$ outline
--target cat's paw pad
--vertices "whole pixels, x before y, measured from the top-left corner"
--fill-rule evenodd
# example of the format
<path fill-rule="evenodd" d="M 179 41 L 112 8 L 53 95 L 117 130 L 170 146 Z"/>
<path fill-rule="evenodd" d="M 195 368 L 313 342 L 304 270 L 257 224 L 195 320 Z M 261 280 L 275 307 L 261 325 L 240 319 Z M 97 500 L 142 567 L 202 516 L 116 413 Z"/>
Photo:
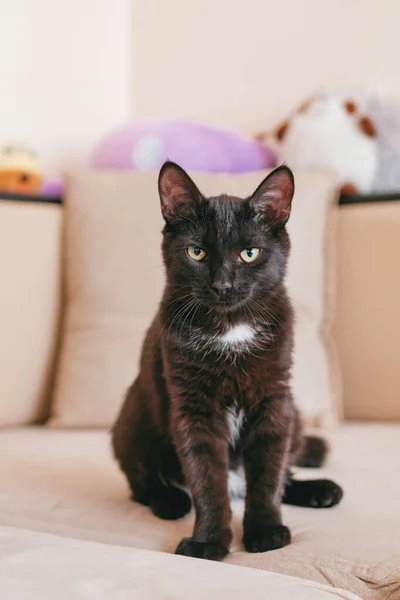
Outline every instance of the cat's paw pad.
<path fill-rule="evenodd" d="M 291 534 L 289 529 L 283 525 L 274 525 L 264 526 L 258 526 L 244 531 L 243 542 L 245 547 L 248 552 L 255 553 L 264 552 L 281 548 L 291 543 Z"/>
<path fill-rule="evenodd" d="M 331 480 L 322 479 L 310 482 L 309 495 L 309 506 L 315 508 L 329 508 L 338 504 L 341 500 L 343 496 L 343 491 L 341 487 Z"/>
<path fill-rule="evenodd" d="M 182 518 L 191 511 L 191 500 L 188 494 L 184 490 L 168 485 L 158 487 L 156 492 L 153 495 L 151 503 L 151 508 L 154 514 L 161 519 L 170 520 L 176 520 Z"/>
<path fill-rule="evenodd" d="M 184 538 L 179 544 L 175 553 L 181 555 L 197 558 L 220 561 L 229 553 L 229 550 L 220 544 L 208 542 L 200 542 L 196 541 L 192 538 Z"/>

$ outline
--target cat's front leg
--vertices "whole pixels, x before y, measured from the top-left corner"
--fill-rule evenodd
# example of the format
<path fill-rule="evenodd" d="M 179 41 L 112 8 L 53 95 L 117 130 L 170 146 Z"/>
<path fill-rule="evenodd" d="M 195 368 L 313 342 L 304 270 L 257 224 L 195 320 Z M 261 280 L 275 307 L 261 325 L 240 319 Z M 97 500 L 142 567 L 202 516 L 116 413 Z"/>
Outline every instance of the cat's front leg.
<path fill-rule="evenodd" d="M 244 466 L 246 475 L 247 488 L 245 509 L 243 541 L 247 552 L 263 552 L 283 547 L 291 542 L 290 530 L 282 524 L 281 505 L 288 463 L 290 444 L 292 407 L 290 398 L 278 396 L 265 399 L 249 412 L 242 436 Z"/>
<path fill-rule="evenodd" d="M 186 482 L 191 493 L 196 514 L 196 519 L 192 537 L 183 539 L 175 550 L 177 554 L 213 560 L 222 560 L 228 553 L 232 538 L 230 505 L 228 490 L 228 436 L 226 420 L 216 411 L 211 409 L 198 400 L 185 397 L 184 401 L 176 400 L 172 403 L 171 422 L 175 444 L 182 464 Z"/>

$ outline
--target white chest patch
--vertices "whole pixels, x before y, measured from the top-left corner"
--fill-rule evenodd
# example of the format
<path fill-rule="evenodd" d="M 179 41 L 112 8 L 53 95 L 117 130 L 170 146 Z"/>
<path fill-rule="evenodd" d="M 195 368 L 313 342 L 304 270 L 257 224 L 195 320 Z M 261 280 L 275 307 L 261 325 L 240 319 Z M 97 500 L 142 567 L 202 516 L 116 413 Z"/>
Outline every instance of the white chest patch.
<path fill-rule="evenodd" d="M 239 438 L 243 423 L 244 419 L 244 413 L 242 409 L 238 409 L 236 405 L 234 405 L 227 410 L 227 414 L 228 424 L 230 435 L 230 442 L 233 446 Z"/>
<path fill-rule="evenodd" d="M 232 327 L 219 337 L 219 341 L 224 345 L 231 346 L 239 346 L 243 344 L 247 344 L 253 340 L 255 336 L 255 332 L 249 325 L 245 324 L 239 324 Z"/>
<path fill-rule="evenodd" d="M 243 469 L 240 468 L 238 471 L 229 471 L 228 487 L 230 496 L 233 499 L 244 499 L 246 492 L 246 484 Z"/>
<path fill-rule="evenodd" d="M 239 324 L 229 328 L 223 332 L 219 332 L 210 334 L 204 334 L 200 329 L 193 332 L 191 342 L 196 345 L 196 350 L 204 350 L 204 356 L 213 351 L 219 353 L 219 359 L 225 358 L 234 361 L 240 355 L 249 352 L 257 340 L 259 330 L 246 324 Z"/>

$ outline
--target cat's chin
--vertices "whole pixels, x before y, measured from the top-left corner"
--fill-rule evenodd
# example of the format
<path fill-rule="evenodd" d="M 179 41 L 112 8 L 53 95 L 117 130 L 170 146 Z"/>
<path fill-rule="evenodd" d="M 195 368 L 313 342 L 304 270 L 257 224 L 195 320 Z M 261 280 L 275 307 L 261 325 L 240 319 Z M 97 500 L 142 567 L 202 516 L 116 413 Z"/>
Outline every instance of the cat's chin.
<path fill-rule="evenodd" d="M 246 299 L 241 301 L 234 301 L 236 302 L 228 301 L 224 301 L 209 303 L 207 305 L 209 309 L 219 313 L 225 314 L 234 312 L 241 309 L 246 303 Z"/>
<path fill-rule="evenodd" d="M 223 314 L 231 313 L 242 310 L 251 300 L 251 298 L 248 294 L 238 295 L 224 299 L 219 299 L 210 295 L 193 292 L 196 299 L 203 307 L 208 312 L 213 312 Z"/>

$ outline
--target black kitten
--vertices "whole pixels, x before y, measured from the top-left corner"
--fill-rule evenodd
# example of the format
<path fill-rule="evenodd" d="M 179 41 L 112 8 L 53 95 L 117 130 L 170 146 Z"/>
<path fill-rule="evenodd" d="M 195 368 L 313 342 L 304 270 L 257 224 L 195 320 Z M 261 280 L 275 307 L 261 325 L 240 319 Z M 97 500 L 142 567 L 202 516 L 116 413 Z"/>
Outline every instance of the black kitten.
<path fill-rule="evenodd" d="M 165 519 L 176 519 L 189 512 L 192 500 L 197 514 L 193 537 L 182 540 L 177 549 L 178 554 L 221 560 L 228 552 L 232 537 L 228 482 L 228 465 L 244 471 L 246 482 L 244 544 L 249 552 L 260 552 L 282 547 L 290 542 L 290 532 L 281 520 L 281 501 L 304 506 L 327 507 L 338 503 L 342 496 L 341 488 L 329 480 L 295 481 L 289 477 L 289 466 L 301 462 L 306 466 L 318 466 L 327 451 L 324 441 L 302 437 L 299 417 L 294 405 L 289 382 L 292 359 L 293 315 L 284 284 L 284 278 L 290 243 L 285 225 L 289 217 L 294 189 L 293 175 L 287 167 L 280 167 L 264 179 L 251 197 L 244 199 L 226 196 L 205 199 L 190 178 L 178 165 L 168 162 L 162 167 L 159 178 L 159 190 L 165 225 L 162 245 L 167 281 L 159 311 L 148 331 L 143 348 L 139 375 L 129 391 L 113 431 L 113 443 L 115 455 L 127 477 L 135 500 L 150 506 L 155 514 Z"/>

